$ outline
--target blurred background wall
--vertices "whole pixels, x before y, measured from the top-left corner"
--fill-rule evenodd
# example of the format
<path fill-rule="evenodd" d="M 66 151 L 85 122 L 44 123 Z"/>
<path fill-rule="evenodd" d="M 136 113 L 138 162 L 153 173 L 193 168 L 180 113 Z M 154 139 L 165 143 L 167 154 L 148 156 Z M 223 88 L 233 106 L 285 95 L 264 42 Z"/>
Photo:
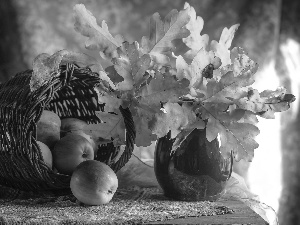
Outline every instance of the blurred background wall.
<path fill-rule="evenodd" d="M 189 2 L 196 10 L 198 15 L 204 19 L 204 28 L 202 32 L 209 34 L 211 40 L 219 40 L 222 29 L 237 23 L 241 24 L 236 34 L 232 46 L 241 46 L 247 51 L 252 59 L 259 63 L 260 67 L 256 80 L 258 89 L 274 89 L 281 84 L 296 96 L 297 100 L 290 110 L 281 114 L 271 121 L 263 121 L 260 126 L 261 133 L 258 138 L 260 146 L 255 152 L 255 157 L 252 163 L 242 161 L 236 164 L 234 169 L 245 178 L 251 190 L 260 195 L 262 200 L 273 207 L 278 213 L 280 224 L 300 224 L 300 166 L 298 167 L 300 156 L 300 141 L 299 137 L 300 129 L 298 108 L 299 94 L 300 50 L 299 46 L 300 38 L 300 2 L 296 0 L 223 0 L 190 0 Z M 166 0 L 156 1 L 134 0 L 0 0 L 0 82 L 5 82 L 15 73 L 31 68 L 32 61 L 39 53 L 47 53 L 51 54 L 60 49 L 66 49 L 85 52 L 84 45 L 84 38 L 74 31 L 72 9 L 76 3 L 83 3 L 92 12 L 99 22 L 105 19 L 112 34 L 121 34 L 129 41 L 135 40 L 140 41 L 141 37 L 148 34 L 148 26 L 149 16 L 158 11 L 163 18 L 172 8 L 182 9 L 184 4 L 185 0 Z"/>

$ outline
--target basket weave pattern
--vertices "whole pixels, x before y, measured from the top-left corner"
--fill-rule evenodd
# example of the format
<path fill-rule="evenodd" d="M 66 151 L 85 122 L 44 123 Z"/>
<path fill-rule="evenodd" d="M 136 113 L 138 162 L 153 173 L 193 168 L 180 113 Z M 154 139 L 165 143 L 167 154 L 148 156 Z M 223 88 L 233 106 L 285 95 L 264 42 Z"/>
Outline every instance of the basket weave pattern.
<path fill-rule="evenodd" d="M 70 176 L 56 173 L 45 165 L 42 155 L 36 141 L 36 124 L 45 109 L 57 113 L 61 119 L 71 117 L 80 119 L 90 123 L 100 123 L 101 121 L 96 115 L 95 111 L 102 110 L 103 106 L 97 103 L 97 95 L 93 89 L 98 84 L 102 82 L 99 76 L 88 68 L 81 68 L 72 64 L 61 65 L 57 72 L 52 74 L 52 79 L 35 91 L 31 91 L 29 86 L 32 73 L 32 69 L 17 74 L 11 79 L 5 83 L 0 84 L 0 185 L 1 185 L 24 191 L 55 191 L 69 188 Z M 119 160 L 113 164 L 109 164 L 115 171 L 119 170 L 129 160 L 134 146 L 135 132 L 134 125 L 130 111 L 121 107 L 120 110 L 123 116 L 126 128 L 126 147 L 124 152 Z M 113 157 L 118 153 L 119 148 L 115 148 L 112 144 L 105 147 L 99 146 L 98 154 L 95 159 L 107 163 L 112 162 Z"/>

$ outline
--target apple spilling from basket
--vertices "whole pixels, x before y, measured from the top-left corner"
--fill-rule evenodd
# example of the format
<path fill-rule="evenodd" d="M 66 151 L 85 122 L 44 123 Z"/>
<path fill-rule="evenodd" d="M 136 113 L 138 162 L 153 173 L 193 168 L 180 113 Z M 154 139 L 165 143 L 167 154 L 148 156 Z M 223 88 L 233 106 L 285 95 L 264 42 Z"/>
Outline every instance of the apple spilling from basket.
<path fill-rule="evenodd" d="M 70 187 L 73 194 L 80 202 L 89 205 L 99 205 L 109 203 L 118 187 L 118 180 L 114 171 L 107 165 L 94 159 L 97 153 L 98 148 L 96 139 L 84 132 L 84 129 L 87 124 L 86 122 L 76 118 L 65 118 L 61 119 L 56 113 L 46 110 L 44 110 L 37 124 L 37 142 L 41 151 L 44 162 L 50 168 L 59 173 L 69 175 L 71 176 Z"/>

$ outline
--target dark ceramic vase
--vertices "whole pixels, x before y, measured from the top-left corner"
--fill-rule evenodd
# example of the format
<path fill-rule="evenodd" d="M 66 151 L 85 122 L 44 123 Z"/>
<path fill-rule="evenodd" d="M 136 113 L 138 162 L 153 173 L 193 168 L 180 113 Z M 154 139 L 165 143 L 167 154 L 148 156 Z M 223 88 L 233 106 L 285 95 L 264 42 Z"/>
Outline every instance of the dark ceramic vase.
<path fill-rule="evenodd" d="M 154 168 L 157 180 L 164 192 L 164 195 L 175 200 L 190 201 L 215 201 L 221 196 L 227 181 L 230 178 L 232 170 L 233 158 L 224 159 L 219 150 L 219 143 L 217 139 L 210 142 L 206 140 L 206 130 L 194 129 L 187 137 L 176 151 L 177 152 L 184 152 L 181 154 L 171 154 L 172 146 L 175 140 L 170 138 L 170 133 L 164 137 L 160 138 L 157 142 L 155 151 Z"/>

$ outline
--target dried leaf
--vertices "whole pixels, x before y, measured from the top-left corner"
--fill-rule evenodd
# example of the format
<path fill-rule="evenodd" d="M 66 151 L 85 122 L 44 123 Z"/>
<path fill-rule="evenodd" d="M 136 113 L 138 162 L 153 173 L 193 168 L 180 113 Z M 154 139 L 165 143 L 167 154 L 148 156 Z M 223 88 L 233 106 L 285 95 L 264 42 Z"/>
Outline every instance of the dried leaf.
<path fill-rule="evenodd" d="M 255 126 L 251 124 L 243 123 L 227 123 L 222 126 L 223 129 L 220 130 L 220 135 L 221 145 L 220 149 L 223 156 L 230 156 L 230 152 L 232 151 L 235 158 L 238 162 L 240 159 L 244 159 L 247 161 L 252 161 L 254 154 L 254 149 L 258 148 L 258 144 L 255 140 L 255 136 L 259 135 L 259 129 Z"/>
<path fill-rule="evenodd" d="M 136 130 L 136 137 L 135 142 L 136 146 L 140 147 L 141 146 L 146 147 L 150 145 L 151 145 L 152 141 L 157 140 L 157 136 L 154 134 L 152 132 L 149 128 L 149 125 L 153 119 L 154 115 L 153 113 L 147 110 L 145 110 L 139 107 L 137 107 L 131 111 L 133 115 L 133 118 Z"/>
<path fill-rule="evenodd" d="M 254 82 L 253 74 L 257 72 L 258 66 L 246 53 L 242 48 L 236 48 L 230 49 L 234 35 L 239 25 L 234 25 L 228 29 L 224 27 L 219 41 L 212 41 L 208 47 L 209 36 L 205 34 L 201 35 L 204 23 L 202 18 L 196 15 L 195 9 L 186 3 L 182 11 L 173 10 L 162 20 L 157 12 L 150 19 L 150 32 L 149 37 L 142 37 L 140 48 L 137 42 L 129 43 L 114 37 L 109 33 L 106 23 L 102 21 L 102 26 L 98 26 L 95 17 L 81 5 L 74 6 L 76 30 L 89 38 L 86 45 L 90 49 L 96 49 L 110 57 L 112 65 L 104 70 L 100 69 L 99 76 L 104 83 L 95 88 L 98 93 L 99 104 L 105 104 L 104 112 L 99 112 L 100 119 L 105 123 L 90 125 L 90 131 L 107 141 L 113 139 L 116 144 L 124 144 L 125 138 L 125 127 L 123 119 L 119 111 L 119 105 L 128 107 L 131 111 L 137 132 L 136 142 L 138 146 L 145 146 L 150 145 L 152 140 L 162 137 L 171 132 L 171 137 L 175 138 L 174 151 L 193 129 L 206 129 L 206 137 L 208 141 L 213 141 L 219 135 L 221 142 L 221 152 L 225 158 L 233 155 L 238 160 L 243 159 L 251 161 L 253 157 L 253 150 L 259 146 L 254 140 L 259 131 L 257 127 L 257 115 L 266 118 L 274 118 L 274 112 L 280 112 L 288 109 L 291 102 L 295 100 L 294 96 L 286 93 L 285 89 L 281 88 L 274 91 L 267 90 L 260 93 L 250 87 Z M 42 56 L 40 61 L 36 61 L 36 73 L 45 73 L 47 78 L 55 69 L 62 59 Z M 175 56 L 175 48 L 185 43 L 189 50 L 186 54 Z"/>
<path fill-rule="evenodd" d="M 211 75 L 213 70 L 218 68 L 220 65 L 220 60 L 219 58 L 215 56 L 214 52 L 210 51 L 208 53 L 205 49 L 201 49 L 196 55 L 193 59 L 191 64 L 190 65 L 186 63 L 186 62 L 182 56 L 178 56 L 176 60 L 176 67 L 177 71 L 176 75 L 179 80 L 185 78 L 189 80 L 190 82 L 189 86 L 191 90 L 191 94 L 192 96 L 196 96 L 196 90 L 199 89 L 202 84 L 203 78 L 208 76 L 207 71 L 207 67 L 211 67 L 212 70 L 210 71 Z"/>
<path fill-rule="evenodd" d="M 248 121 L 249 115 L 245 113 L 245 111 L 241 109 L 236 109 L 227 104 L 223 103 L 203 103 L 197 110 L 201 114 L 201 118 L 207 120 L 206 129 L 206 137 L 208 141 L 213 141 L 219 134 L 221 138 L 221 149 L 222 153 L 225 158 L 229 157 L 232 151 L 236 159 L 239 160 L 243 158 L 246 160 L 252 160 L 253 154 L 254 149 L 258 147 L 257 143 L 255 142 L 254 138 L 259 132 L 258 128 L 252 123 L 247 123 Z M 245 116 L 246 120 L 243 120 Z"/>
<path fill-rule="evenodd" d="M 56 52 L 51 56 L 45 53 L 40 54 L 34 59 L 33 66 L 33 71 L 31 79 L 30 84 L 31 91 L 37 90 L 40 87 L 46 83 L 51 80 L 53 75 L 58 72 L 61 63 L 74 63 L 90 67 L 94 66 L 97 71 L 103 70 L 100 64 L 92 57 L 88 55 L 81 53 L 74 52 L 66 50 L 61 50 Z M 60 74 L 55 74 L 58 75 Z"/>
<path fill-rule="evenodd" d="M 116 85 L 119 90 L 125 91 L 133 89 L 133 86 L 141 81 L 147 69 L 150 67 L 151 61 L 149 54 L 145 54 L 140 57 L 139 46 L 137 42 L 130 44 L 128 42 L 124 42 L 121 47 L 117 48 L 118 57 L 112 60 L 114 67 L 116 71 L 124 80 Z"/>
<path fill-rule="evenodd" d="M 117 145 L 122 145 L 126 144 L 125 139 L 125 127 L 124 120 L 120 111 L 119 114 L 108 113 L 99 111 L 98 112 L 97 110 L 96 115 L 101 119 L 102 123 L 94 124 L 89 124 L 85 127 L 84 132 L 92 136 L 103 139 L 113 140 L 114 144 Z"/>
<path fill-rule="evenodd" d="M 215 51 L 216 56 L 217 56 L 221 59 L 222 65 L 223 66 L 230 64 L 231 64 L 230 52 L 229 49 L 231 45 L 234 35 L 239 26 L 239 24 L 238 24 L 231 26 L 229 29 L 225 27 L 222 32 L 219 42 L 218 42 L 214 40 L 211 43 L 211 50 Z"/>
<path fill-rule="evenodd" d="M 116 84 L 117 84 L 121 82 L 125 80 L 124 79 L 121 75 L 119 75 L 114 66 L 114 65 L 110 66 L 109 65 L 106 69 L 105 67 L 105 71 L 107 75 L 107 76 L 111 81 L 115 87 L 116 90 Z"/>
<path fill-rule="evenodd" d="M 247 90 L 242 88 L 245 87 L 249 86 L 254 83 L 253 74 L 251 73 L 245 73 L 238 76 L 236 78 L 232 72 L 228 72 L 228 73 L 221 77 L 220 81 L 215 80 L 213 79 L 209 80 L 207 84 L 207 89 L 205 93 L 204 91 L 205 97 L 202 101 L 203 102 L 226 103 L 231 104 L 233 99 L 237 99 L 241 98 L 245 96 L 247 92 Z"/>
<path fill-rule="evenodd" d="M 294 96 L 290 94 L 286 94 L 286 89 L 282 87 L 278 87 L 275 91 L 266 90 L 260 93 L 255 89 L 250 89 L 247 96 L 236 101 L 236 105 L 240 108 L 246 110 L 248 110 L 264 118 L 271 119 L 275 118 L 274 112 L 280 112 L 288 110 L 290 107 L 290 103 L 294 101 L 295 97 Z"/>
<path fill-rule="evenodd" d="M 119 108 L 122 104 L 122 99 L 118 98 L 115 96 L 109 95 L 108 93 L 104 93 L 106 94 L 98 95 L 98 103 L 101 104 L 105 104 L 104 107 L 104 112 L 113 112 L 117 113 L 119 112 Z"/>
<path fill-rule="evenodd" d="M 160 106 L 160 102 L 164 103 L 169 101 L 171 102 L 176 101 L 174 102 L 179 101 L 179 97 L 189 93 L 189 81 L 186 79 L 182 79 L 181 81 L 177 80 L 174 76 L 167 75 L 162 77 L 152 79 L 149 84 L 146 85 L 141 88 L 139 100 L 140 104 L 143 104 L 151 106 Z"/>
<path fill-rule="evenodd" d="M 177 152 L 179 151 L 178 150 L 184 140 L 186 140 L 187 136 L 195 129 L 185 129 L 181 131 L 180 131 L 176 137 L 173 143 L 171 153 L 172 154 L 176 152 L 178 153 L 176 154 L 181 154 Z"/>
<path fill-rule="evenodd" d="M 258 66 L 258 64 L 252 60 L 242 48 L 235 47 L 230 51 L 230 55 L 232 63 L 232 65 L 231 69 L 233 72 L 235 76 L 239 76 L 241 73 L 245 73 L 245 71 L 248 71 L 253 73 L 253 74 L 257 72 Z"/>
<path fill-rule="evenodd" d="M 158 13 L 153 14 L 150 20 L 150 36 L 148 37 L 144 36 L 141 42 L 142 50 L 145 54 L 149 53 L 155 62 L 165 64 L 169 61 L 168 59 L 167 52 L 174 51 L 175 47 L 172 41 L 176 39 L 180 39 L 189 36 L 189 31 L 183 27 L 189 22 L 190 18 L 188 9 L 181 10 L 180 12 L 174 9 L 165 17 L 164 21 L 162 21 Z"/>
<path fill-rule="evenodd" d="M 204 21 L 202 17 L 198 16 L 196 16 L 196 12 L 194 8 L 192 7 L 186 2 L 184 6 L 184 8 L 189 10 L 189 14 L 191 18 L 189 22 L 190 23 L 187 23 L 185 27 L 190 31 L 190 35 L 188 37 L 184 38 L 183 37 L 183 42 L 191 49 L 184 55 L 188 58 L 193 59 L 200 49 L 206 50 L 208 45 L 209 37 L 207 34 L 200 35 L 204 25 Z"/>
<path fill-rule="evenodd" d="M 83 53 L 68 51 L 70 50 L 61 50 L 54 54 L 58 54 L 62 56 L 63 56 L 61 63 L 73 63 L 80 65 L 78 66 L 88 67 L 93 71 L 98 73 L 103 71 L 103 69 L 100 63 L 93 57 Z"/>
<path fill-rule="evenodd" d="M 74 14 L 75 22 L 74 26 L 75 30 L 84 36 L 89 37 L 85 45 L 87 49 L 96 50 L 103 52 L 107 55 L 111 55 L 122 43 L 122 38 L 118 36 L 114 38 L 110 33 L 106 23 L 103 19 L 101 26 L 98 25 L 96 19 L 91 12 L 87 10 L 83 4 L 76 4 L 74 7 Z"/>
<path fill-rule="evenodd" d="M 103 81 L 107 83 L 111 89 L 116 90 L 116 87 L 112 79 L 111 78 L 110 73 L 107 74 L 106 72 L 102 71 L 100 71 L 99 74 L 99 78 Z"/>
<path fill-rule="evenodd" d="M 155 119 L 150 127 L 151 131 L 158 136 L 158 138 L 165 136 L 171 130 L 171 138 L 175 138 L 182 130 L 187 128 L 192 129 L 196 128 L 203 129 L 205 125 L 204 121 L 196 117 L 195 113 L 193 112 L 191 107 L 185 105 L 181 106 L 177 103 L 166 102 L 168 103 L 164 104 L 162 112 L 155 115 Z"/>

